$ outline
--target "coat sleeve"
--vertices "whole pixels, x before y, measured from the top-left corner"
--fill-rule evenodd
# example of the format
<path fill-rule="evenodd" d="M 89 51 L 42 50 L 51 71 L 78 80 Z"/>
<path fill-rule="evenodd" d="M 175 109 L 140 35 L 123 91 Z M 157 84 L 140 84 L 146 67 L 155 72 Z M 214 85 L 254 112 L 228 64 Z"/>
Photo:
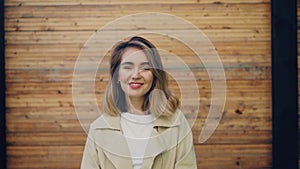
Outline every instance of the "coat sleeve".
<path fill-rule="evenodd" d="M 81 169 L 101 169 L 97 151 L 96 145 L 93 138 L 92 133 L 91 131 L 90 131 L 87 138 L 86 142 L 82 159 L 81 165 Z"/>
<path fill-rule="evenodd" d="M 194 149 L 193 138 L 192 132 L 188 123 L 183 114 L 182 115 L 181 124 L 179 130 L 179 141 L 177 145 L 177 151 L 176 158 L 175 169 L 197 169 L 197 163 L 195 151 Z"/>

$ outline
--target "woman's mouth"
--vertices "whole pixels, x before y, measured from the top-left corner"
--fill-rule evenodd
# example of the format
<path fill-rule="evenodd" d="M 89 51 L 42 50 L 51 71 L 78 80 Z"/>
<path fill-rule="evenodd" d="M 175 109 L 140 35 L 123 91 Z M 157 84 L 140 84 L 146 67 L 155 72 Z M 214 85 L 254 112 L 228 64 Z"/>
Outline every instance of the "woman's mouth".
<path fill-rule="evenodd" d="M 132 89 L 136 89 L 140 88 L 143 84 L 144 83 L 136 82 L 130 82 L 129 85 Z"/>

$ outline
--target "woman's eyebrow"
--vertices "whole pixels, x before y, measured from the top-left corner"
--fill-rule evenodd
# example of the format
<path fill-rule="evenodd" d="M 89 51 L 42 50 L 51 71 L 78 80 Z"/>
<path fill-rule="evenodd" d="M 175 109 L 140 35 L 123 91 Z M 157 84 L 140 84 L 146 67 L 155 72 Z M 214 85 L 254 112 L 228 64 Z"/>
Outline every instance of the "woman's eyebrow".
<path fill-rule="evenodd" d="M 124 62 L 120 64 L 122 65 L 126 65 L 126 64 L 130 65 L 134 65 L 134 63 L 132 62 Z"/>
<path fill-rule="evenodd" d="M 134 65 L 134 63 L 132 62 L 126 61 L 128 62 L 124 62 L 120 64 L 122 65 Z M 150 65 L 150 63 L 148 62 L 144 62 L 140 63 L 140 65 Z"/>
<path fill-rule="evenodd" d="M 150 63 L 148 62 L 143 62 L 139 65 L 150 65 Z"/>

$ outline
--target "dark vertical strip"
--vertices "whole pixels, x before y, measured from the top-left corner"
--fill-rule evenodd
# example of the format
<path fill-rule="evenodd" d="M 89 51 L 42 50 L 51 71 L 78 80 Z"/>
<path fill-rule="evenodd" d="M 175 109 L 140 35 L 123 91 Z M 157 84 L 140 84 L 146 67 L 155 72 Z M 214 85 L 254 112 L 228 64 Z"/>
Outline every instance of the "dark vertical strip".
<path fill-rule="evenodd" d="M 271 0 L 272 18 L 272 93 L 273 129 L 273 169 L 298 169 L 298 78 L 297 55 L 298 55 L 297 48 L 297 0 Z"/>
<path fill-rule="evenodd" d="M 5 100 L 5 88 L 6 90 L 5 83 L 5 50 L 4 23 L 4 0 L 0 0 L 0 23 L 0 46 L 1 44 L 0 51 L 0 98 L 0 167 L 5 169 L 6 167 L 7 169 L 6 154 L 6 119 Z"/>

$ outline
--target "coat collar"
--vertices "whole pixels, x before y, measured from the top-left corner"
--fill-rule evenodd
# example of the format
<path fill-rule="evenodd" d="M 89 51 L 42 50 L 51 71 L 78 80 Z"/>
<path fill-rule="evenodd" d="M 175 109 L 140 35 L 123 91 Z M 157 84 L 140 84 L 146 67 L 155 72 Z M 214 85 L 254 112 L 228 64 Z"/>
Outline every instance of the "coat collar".
<path fill-rule="evenodd" d="M 120 116 L 111 116 L 107 114 L 104 114 L 101 116 L 91 124 L 91 129 L 97 130 L 101 130 L 102 134 L 107 133 L 111 137 L 102 137 L 98 139 L 105 145 L 112 145 L 107 147 L 115 149 L 111 152 L 116 152 L 121 150 L 124 154 L 128 157 L 130 156 L 128 147 L 127 146 L 126 141 L 121 132 Z M 171 129 L 161 134 L 160 130 L 153 130 L 145 153 L 146 158 L 144 160 L 142 168 L 144 169 L 152 166 L 156 156 L 169 148 L 170 142 L 175 141 L 176 143 L 176 134 L 172 133 L 177 130 Z M 159 117 L 154 122 L 154 127 L 172 128 L 180 125 L 181 113 L 177 110 L 173 115 L 167 118 Z M 116 168 L 132 168 L 132 162 L 131 158 L 122 158 L 118 155 L 114 153 L 110 153 L 110 151 L 103 151 L 112 162 Z M 116 142 L 111 142 L 111 140 L 119 140 L 116 145 Z M 158 163 L 162 163 L 162 161 L 158 161 Z M 114 132 L 109 131 L 113 130 Z"/>
<path fill-rule="evenodd" d="M 94 121 L 92 125 L 91 124 L 91 128 L 98 129 L 108 129 L 117 130 L 121 130 L 120 117 L 121 119 L 120 115 L 116 116 L 112 116 L 106 113 L 104 113 L 101 117 Z M 154 122 L 154 127 L 174 127 L 180 125 L 180 120 L 178 114 L 178 109 L 172 116 L 166 117 L 158 117 Z"/>

